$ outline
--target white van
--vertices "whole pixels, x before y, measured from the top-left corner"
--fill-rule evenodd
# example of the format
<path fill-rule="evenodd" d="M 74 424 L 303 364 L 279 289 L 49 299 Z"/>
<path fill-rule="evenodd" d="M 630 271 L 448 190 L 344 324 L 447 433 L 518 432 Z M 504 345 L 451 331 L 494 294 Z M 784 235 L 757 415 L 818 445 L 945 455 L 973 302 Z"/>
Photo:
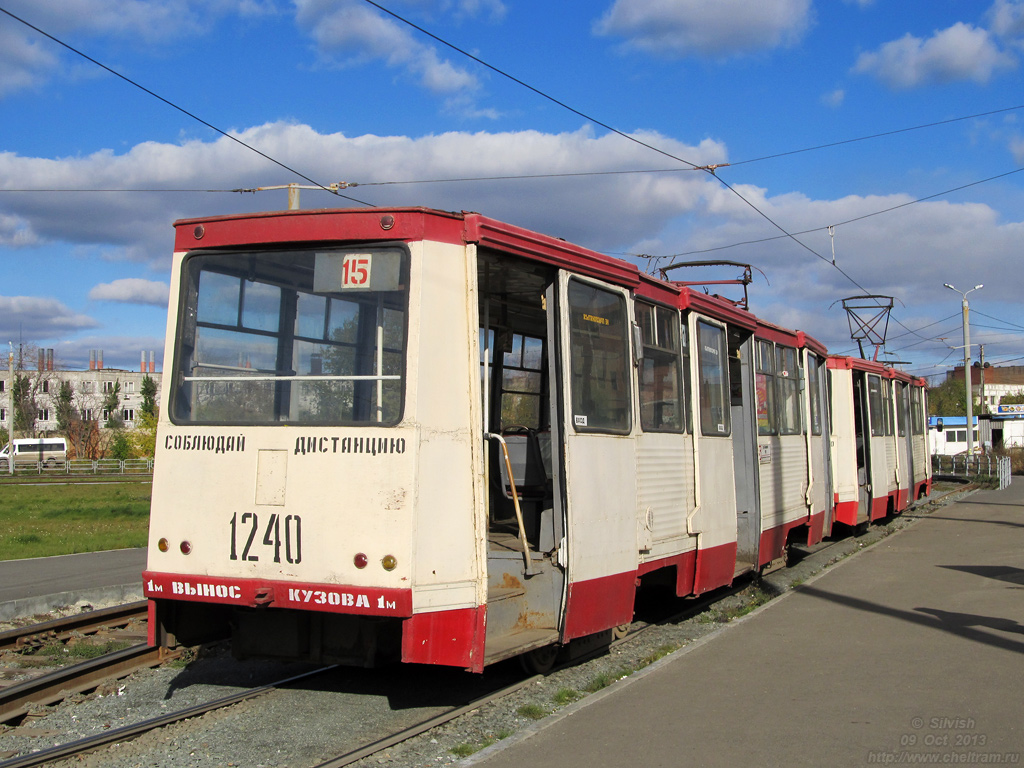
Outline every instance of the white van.
<path fill-rule="evenodd" d="M 48 468 L 67 461 L 67 446 L 66 439 L 62 437 L 48 437 L 50 438 L 26 439 L 17 439 L 13 441 L 13 449 L 15 465 L 41 462 Z M 9 452 L 10 446 L 4 445 L 0 451 L 0 470 L 4 471 L 8 470 Z"/>

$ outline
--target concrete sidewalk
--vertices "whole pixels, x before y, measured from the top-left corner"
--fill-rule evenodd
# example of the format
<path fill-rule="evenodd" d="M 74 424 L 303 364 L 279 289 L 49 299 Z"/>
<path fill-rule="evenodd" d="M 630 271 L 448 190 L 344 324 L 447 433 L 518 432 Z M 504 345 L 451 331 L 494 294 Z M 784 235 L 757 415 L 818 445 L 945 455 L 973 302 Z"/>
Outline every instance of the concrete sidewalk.
<path fill-rule="evenodd" d="M 146 549 L 140 548 L 0 562 L 0 621 L 42 613 L 64 605 L 74 605 L 80 602 L 125 602 L 142 599 L 141 574 L 146 564 Z"/>
<path fill-rule="evenodd" d="M 540 723 L 532 732 L 498 743 L 463 762 L 491 767 L 567 768 L 573 766 L 851 766 L 902 763 L 969 764 L 1019 764 L 1024 759 L 1024 479 L 1017 478 L 1005 491 L 980 492 L 925 517 L 907 530 L 886 539 L 745 618 L 708 642 L 678 653 Z"/>

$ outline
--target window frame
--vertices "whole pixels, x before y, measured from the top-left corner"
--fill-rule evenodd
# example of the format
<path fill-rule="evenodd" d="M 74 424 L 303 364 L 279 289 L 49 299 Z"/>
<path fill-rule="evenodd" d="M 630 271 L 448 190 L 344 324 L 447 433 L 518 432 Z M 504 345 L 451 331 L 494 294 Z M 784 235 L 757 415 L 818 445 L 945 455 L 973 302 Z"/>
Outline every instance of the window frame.
<path fill-rule="evenodd" d="M 774 344 L 769 340 L 755 338 L 756 363 L 755 369 L 756 416 L 758 437 L 779 435 L 778 413 L 776 405 L 777 401 L 776 382 L 776 360 Z"/>
<path fill-rule="evenodd" d="M 571 275 L 566 283 L 566 309 L 568 316 L 567 341 L 571 420 L 576 433 L 614 434 L 623 435 L 632 433 L 633 422 L 632 365 L 633 361 L 629 309 L 625 294 L 606 285 L 593 282 Z M 578 341 L 585 339 L 618 345 L 619 363 L 614 366 L 602 365 L 606 375 L 586 377 L 576 372 Z M 574 301 L 574 291 L 587 290 L 606 295 L 617 305 L 621 326 L 614 335 L 595 333 L 582 334 L 583 330 L 594 331 L 599 328 L 613 325 L 611 319 L 598 314 L 594 304 L 590 305 L 591 312 L 583 311 L 584 307 Z M 592 408 L 587 409 L 582 401 L 584 395 L 601 395 L 608 391 L 614 391 L 618 383 L 608 378 L 609 373 L 618 377 L 625 391 L 612 397 L 619 403 L 618 408 L 605 410 L 608 415 L 618 410 L 618 417 L 611 419 L 603 419 L 596 425 L 591 422 L 592 417 L 605 415 Z M 614 361 L 614 354 L 606 354 L 601 357 L 602 362 Z M 583 322 L 592 324 L 584 327 Z M 577 310 L 581 314 L 576 318 Z"/>
<path fill-rule="evenodd" d="M 646 301 L 637 300 L 634 304 L 634 312 L 639 329 L 643 353 L 638 365 L 638 388 L 640 423 L 644 432 L 688 434 L 692 431 L 689 414 L 688 379 L 684 365 L 684 343 L 685 327 L 681 324 L 679 312 L 672 308 Z M 658 399 L 656 395 L 665 394 L 664 389 L 658 386 L 659 381 L 664 382 L 666 377 L 674 374 L 674 392 L 675 424 L 663 417 L 654 420 L 651 404 Z M 659 378 L 654 371 L 660 360 L 666 374 Z M 667 327 L 672 329 L 672 338 L 663 343 L 662 335 Z M 645 395 L 654 395 L 651 399 L 645 399 Z"/>
<path fill-rule="evenodd" d="M 778 434 L 783 437 L 804 434 L 802 401 L 800 396 L 801 390 L 801 368 L 797 348 L 776 343 L 775 347 L 776 359 L 776 401 Z"/>
<path fill-rule="evenodd" d="M 822 362 L 815 353 L 808 351 L 806 357 L 806 375 L 810 424 L 810 431 L 813 436 L 821 436 L 824 432 L 823 426 L 824 420 L 822 411 L 821 372 Z"/>
<path fill-rule="evenodd" d="M 397 240 L 361 244 L 297 244 L 293 247 L 195 250 L 186 254 L 182 260 L 179 274 L 180 286 L 174 342 L 173 374 L 174 390 L 170 395 L 169 418 L 173 424 L 185 426 L 282 426 L 387 428 L 403 422 L 408 396 L 408 355 L 412 260 L 408 244 Z M 269 331 L 243 325 L 244 306 L 239 298 L 236 327 L 197 320 L 200 298 L 198 294 L 198 276 L 204 272 L 240 278 L 240 270 L 204 269 L 202 261 L 220 258 L 254 259 L 290 256 L 296 260 L 320 254 L 359 254 L 368 251 L 397 251 L 399 255 L 399 288 L 380 292 L 400 296 L 394 307 L 383 304 L 383 310 L 401 312 L 401 347 L 393 350 L 385 345 L 380 348 L 381 355 L 398 354 L 401 358 L 396 376 L 399 383 L 399 400 L 394 418 L 382 420 L 341 419 L 311 420 L 279 414 L 277 389 L 283 384 L 289 384 L 289 398 L 295 396 L 290 385 L 311 383 L 319 380 L 336 381 L 357 380 L 352 376 L 323 376 L 319 379 L 308 375 L 277 376 L 268 380 L 274 389 L 271 419 L 233 418 L 196 419 L 191 413 L 186 417 L 179 413 L 178 398 L 182 396 L 183 385 L 196 383 L 197 377 L 187 377 L 183 370 L 183 351 L 188 335 L 193 351 L 200 328 L 239 332 L 276 340 L 278 345 L 277 357 L 281 358 L 283 342 L 289 347 L 287 365 L 293 365 L 296 345 L 304 343 L 327 344 L 332 348 L 346 345 L 326 338 L 331 329 L 329 314 L 331 302 L 336 300 L 360 305 L 359 297 L 346 298 L 342 292 L 315 292 L 315 286 L 284 282 L 254 281 L 281 289 L 282 302 L 291 301 L 286 319 L 292 322 L 289 332 L 279 316 L 277 329 Z M 298 333 L 301 315 L 297 305 L 300 295 L 323 297 L 325 302 L 324 337 L 317 339 Z M 240 377 L 209 377 L 211 383 L 217 381 L 229 386 L 255 380 Z M 369 350 L 375 358 L 378 350 L 374 347 Z M 253 281 L 241 276 L 242 284 Z M 347 343 L 358 348 L 360 341 Z"/>
<path fill-rule="evenodd" d="M 732 434 L 731 425 L 731 396 L 729 376 L 728 335 L 726 327 L 705 317 L 698 317 L 695 324 L 696 354 L 696 363 L 698 374 L 698 408 L 700 416 L 701 435 L 705 437 L 715 437 L 730 438 Z M 704 375 L 707 369 L 705 364 L 713 360 L 707 353 L 713 354 L 720 374 L 719 380 L 714 383 Z M 721 343 L 714 350 L 706 345 L 702 327 L 713 333 Z M 719 422 L 710 417 L 716 404 L 712 397 L 705 398 L 706 391 L 710 395 L 718 394 L 722 416 Z M 714 389 L 706 389 L 713 383 Z M 715 426 L 715 431 L 710 431 L 711 426 Z"/>
<path fill-rule="evenodd" d="M 884 398 L 882 392 L 882 377 L 877 374 L 867 374 L 865 386 L 868 405 L 871 437 L 884 437 L 886 433 L 886 425 L 884 411 Z M 875 384 L 874 389 L 871 384 Z"/>

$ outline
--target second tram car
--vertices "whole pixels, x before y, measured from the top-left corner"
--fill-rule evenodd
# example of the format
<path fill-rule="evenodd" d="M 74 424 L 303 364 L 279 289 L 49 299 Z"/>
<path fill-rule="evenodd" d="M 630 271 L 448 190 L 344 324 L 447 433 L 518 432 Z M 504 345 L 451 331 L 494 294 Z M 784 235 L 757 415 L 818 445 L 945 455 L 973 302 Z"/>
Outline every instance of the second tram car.
<path fill-rule="evenodd" d="M 828 357 L 831 388 L 833 431 L 833 469 L 835 520 L 849 526 L 860 526 L 902 511 L 912 502 L 928 494 L 931 486 L 931 469 L 927 444 L 925 382 L 872 361 L 844 356 Z"/>
<path fill-rule="evenodd" d="M 369 665 L 393 659 L 474 669 L 517 655 L 543 669 L 563 645 L 607 641 L 614 627 L 631 622 L 637 585 L 646 578 L 671 582 L 680 596 L 708 591 L 782 556 L 787 542 L 819 542 L 849 494 L 845 453 L 829 445 L 846 439 L 843 426 L 828 430 L 829 370 L 833 422 L 841 420 L 836 398 L 865 403 L 859 417 L 865 439 L 875 383 L 895 376 L 834 357 L 808 335 L 767 324 L 732 302 L 642 274 L 630 264 L 477 214 L 393 208 L 284 212 L 177 221 L 156 463 L 145 593 L 151 602 L 150 642 L 163 645 L 231 636 L 235 654 Z M 915 426 L 905 452 L 916 474 L 919 451 Z M 912 405 L 919 381 L 897 379 Z M 927 491 L 927 480 L 915 481 L 913 496 Z M 870 497 L 870 520 L 884 509 Z"/>

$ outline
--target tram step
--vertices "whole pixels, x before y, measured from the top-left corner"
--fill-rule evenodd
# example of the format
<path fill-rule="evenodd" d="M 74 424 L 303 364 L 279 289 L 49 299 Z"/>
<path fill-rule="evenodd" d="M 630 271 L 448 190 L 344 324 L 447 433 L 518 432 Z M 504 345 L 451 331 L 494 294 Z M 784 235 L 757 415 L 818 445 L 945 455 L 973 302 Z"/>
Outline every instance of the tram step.
<path fill-rule="evenodd" d="M 556 643 L 560 637 L 558 631 L 553 629 L 528 629 L 512 634 L 508 634 L 493 638 L 488 637 L 485 652 L 485 664 L 489 664 L 524 653 L 531 650 Z"/>
<path fill-rule="evenodd" d="M 526 592 L 524 587 L 493 587 L 488 588 L 487 602 L 490 604 L 500 601 L 525 596 Z"/>

